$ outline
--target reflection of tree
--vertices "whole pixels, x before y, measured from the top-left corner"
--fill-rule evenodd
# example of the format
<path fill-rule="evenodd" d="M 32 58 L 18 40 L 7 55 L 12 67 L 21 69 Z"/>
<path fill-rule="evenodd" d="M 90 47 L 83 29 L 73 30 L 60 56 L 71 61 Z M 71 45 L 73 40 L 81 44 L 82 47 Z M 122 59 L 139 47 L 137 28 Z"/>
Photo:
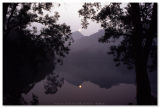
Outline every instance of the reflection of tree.
<path fill-rule="evenodd" d="M 136 74 L 137 94 L 137 104 L 152 104 L 151 99 L 151 90 L 150 86 L 147 72 L 148 70 L 152 71 L 156 70 L 157 62 L 156 58 L 157 48 L 157 4 L 155 3 L 129 3 L 125 10 L 121 8 L 120 3 L 111 3 L 107 5 L 106 5 L 102 8 L 100 7 L 100 3 L 85 3 L 82 8 L 79 12 L 80 15 L 83 16 L 82 24 L 85 29 L 89 23 L 88 24 L 88 19 L 99 22 L 104 29 L 105 33 L 103 37 L 99 39 L 99 41 L 104 43 L 105 42 L 109 43 L 113 41 L 118 43 L 116 43 L 116 45 L 111 46 L 109 54 L 113 54 L 114 58 L 114 60 L 117 64 L 115 65 L 118 66 L 122 63 L 127 65 L 129 69 L 135 67 Z M 115 41 L 116 39 L 120 42 Z"/>
<path fill-rule="evenodd" d="M 34 105 L 38 105 L 39 103 L 38 97 L 34 94 L 32 94 L 32 99 L 31 104 Z"/>
<path fill-rule="evenodd" d="M 69 45 L 71 44 L 72 40 L 70 36 L 71 32 L 70 27 L 65 24 L 57 24 L 57 21 L 60 16 L 57 12 L 49 14 L 47 14 L 51 9 L 51 7 L 56 6 L 52 3 L 4 3 L 3 6 L 3 58 L 4 58 L 3 62 L 4 66 L 3 79 L 3 91 L 4 95 L 3 99 L 4 104 L 21 104 L 21 94 L 22 92 L 26 93 L 33 87 L 35 83 L 45 78 L 46 75 L 50 74 L 53 70 L 57 62 L 61 62 L 64 56 L 69 53 Z M 38 30 L 34 23 L 39 23 L 42 28 L 42 30 L 38 32 Z"/>
<path fill-rule="evenodd" d="M 64 82 L 64 80 L 62 77 L 60 80 L 59 75 L 55 75 L 55 73 L 51 73 L 51 74 L 47 76 L 47 80 L 45 86 L 44 84 L 45 91 L 46 89 L 45 93 L 48 94 L 53 94 L 57 92 L 59 86 L 60 88 Z"/>

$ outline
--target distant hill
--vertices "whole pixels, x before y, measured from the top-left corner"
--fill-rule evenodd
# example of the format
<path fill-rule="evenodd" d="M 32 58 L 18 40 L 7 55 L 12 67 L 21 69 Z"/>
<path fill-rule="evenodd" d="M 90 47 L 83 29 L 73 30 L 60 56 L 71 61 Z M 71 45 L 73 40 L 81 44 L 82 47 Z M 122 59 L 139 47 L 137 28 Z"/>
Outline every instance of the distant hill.
<path fill-rule="evenodd" d="M 75 41 L 85 36 L 83 35 L 78 31 L 74 31 L 76 32 L 73 32 L 71 36 L 72 36 L 72 37 Z"/>
<path fill-rule="evenodd" d="M 115 62 L 113 61 L 113 57 L 112 55 L 108 55 L 107 53 L 109 50 L 110 45 L 109 44 L 99 43 L 98 40 L 100 37 L 104 35 L 104 31 L 103 30 L 99 30 L 98 32 L 93 34 L 89 36 L 84 36 L 80 33 L 79 32 L 75 32 L 71 35 L 75 38 L 75 42 L 71 45 L 69 56 L 68 54 L 66 58 L 64 58 L 64 62 L 62 66 L 58 66 L 56 70 L 57 71 L 59 71 L 64 77 L 67 81 L 75 85 L 78 85 L 84 82 L 85 81 L 90 81 L 98 85 L 103 88 L 109 88 L 115 85 L 123 83 L 130 83 L 134 84 L 135 82 L 135 74 L 134 70 L 128 70 L 125 65 L 122 65 L 118 67 L 115 66 Z M 154 83 L 156 81 L 156 77 L 155 79 Z"/>
<path fill-rule="evenodd" d="M 65 80 L 67 80 L 72 83 L 78 85 L 78 84 L 83 82 L 84 81 L 91 81 L 97 84 L 102 87 L 108 88 L 115 84 L 122 83 L 133 83 L 134 81 L 134 76 L 133 72 L 128 72 L 128 71 L 124 66 L 119 68 L 115 67 L 115 63 L 114 63 L 112 55 L 108 55 L 107 53 L 109 50 L 109 45 L 100 43 L 98 41 L 99 37 L 103 36 L 105 31 L 101 30 L 100 31 L 96 33 L 89 36 L 83 36 L 80 32 L 76 32 L 72 33 L 72 37 L 76 40 L 75 41 L 71 46 L 69 56 L 68 54 L 66 58 L 64 58 L 64 62 L 62 66 L 58 66 L 56 70 L 61 72 L 65 78 Z"/>

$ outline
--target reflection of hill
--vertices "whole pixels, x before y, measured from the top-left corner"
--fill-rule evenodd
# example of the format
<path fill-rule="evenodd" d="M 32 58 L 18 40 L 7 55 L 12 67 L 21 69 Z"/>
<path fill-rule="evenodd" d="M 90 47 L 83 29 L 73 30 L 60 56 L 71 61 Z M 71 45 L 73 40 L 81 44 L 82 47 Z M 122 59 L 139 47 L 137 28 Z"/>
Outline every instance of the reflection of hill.
<path fill-rule="evenodd" d="M 59 71 L 60 71 L 67 81 L 71 82 L 73 84 L 77 85 L 84 81 L 90 81 L 99 85 L 100 87 L 109 88 L 115 85 L 122 83 L 132 83 L 132 85 L 135 81 L 135 74 L 133 70 L 129 70 L 125 67 L 127 66 L 122 65 L 119 67 L 115 67 L 115 62 L 113 61 L 113 57 L 112 55 L 108 55 L 107 53 L 109 50 L 109 45 L 107 44 L 103 44 L 98 42 L 98 38 L 102 36 L 104 32 L 105 31 L 100 30 L 100 31 L 88 37 L 86 36 L 82 37 L 75 41 L 76 42 L 72 44 L 70 52 L 68 56 L 64 59 L 64 64 L 61 66 L 57 66 L 59 67 L 55 69 Z M 151 78 L 152 76 L 151 83 L 154 83 L 150 85 L 153 87 L 153 92 L 157 93 L 156 92 L 156 72 L 152 72 L 154 73 L 150 73 Z"/>
<path fill-rule="evenodd" d="M 57 68 L 57 70 L 62 71 L 65 78 L 65 79 L 74 84 L 76 84 L 78 80 L 81 81 L 91 81 L 97 84 L 102 87 L 106 88 L 110 88 L 112 85 L 116 85 L 120 83 L 133 83 L 134 81 L 134 74 L 132 71 L 128 71 L 124 66 L 119 67 L 115 67 L 115 64 L 113 60 L 112 55 L 107 55 L 107 53 L 109 50 L 109 45 L 100 43 L 98 42 L 98 38 L 103 35 L 104 31 L 100 31 L 88 37 L 82 37 L 74 42 L 71 47 L 70 54 L 64 59 L 64 63 L 63 66 Z"/>
<path fill-rule="evenodd" d="M 130 84 L 122 84 L 115 86 L 113 86 L 110 88 L 109 89 L 101 88 L 97 85 L 89 81 L 83 82 L 82 84 L 82 88 L 77 88 L 79 87 L 72 84 L 67 81 L 64 81 L 64 84 L 61 89 L 59 89 L 57 93 L 53 95 L 45 95 L 43 91 L 44 89 L 42 85 L 43 85 L 43 82 L 39 82 L 27 95 L 24 95 L 24 98 L 29 101 L 30 99 L 31 101 L 32 93 L 35 93 L 39 98 L 40 103 L 38 103 L 43 105 L 58 104 L 95 104 L 99 104 L 104 105 L 102 104 L 111 105 L 124 105 L 130 103 L 128 102 L 133 102 L 131 103 L 136 104 L 136 98 L 135 100 L 136 92 L 136 88 L 134 85 Z"/>

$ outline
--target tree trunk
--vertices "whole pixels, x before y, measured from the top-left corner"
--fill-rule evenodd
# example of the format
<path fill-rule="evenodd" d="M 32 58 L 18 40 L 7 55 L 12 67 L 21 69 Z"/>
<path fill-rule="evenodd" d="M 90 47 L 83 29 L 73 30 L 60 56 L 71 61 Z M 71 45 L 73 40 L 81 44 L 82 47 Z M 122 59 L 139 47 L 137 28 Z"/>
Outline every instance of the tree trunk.
<path fill-rule="evenodd" d="M 140 105 L 151 105 L 151 90 L 148 76 L 147 69 L 147 64 L 148 60 L 146 55 L 145 57 L 146 54 L 144 54 L 144 49 L 142 45 L 142 41 L 143 41 L 141 34 L 142 30 L 141 18 L 140 13 L 140 8 L 138 3 L 131 3 L 131 12 L 133 25 L 134 29 L 133 34 L 133 42 L 135 54 L 135 65 L 136 77 L 137 93 L 137 104 Z"/>
<path fill-rule="evenodd" d="M 147 71 L 147 63 L 145 59 L 142 59 L 145 57 L 140 56 L 142 57 L 138 57 L 136 61 L 135 68 L 136 72 L 136 76 L 137 92 L 137 104 L 140 105 L 150 105 L 152 104 L 151 99 L 151 90 L 148 76 Z"/>

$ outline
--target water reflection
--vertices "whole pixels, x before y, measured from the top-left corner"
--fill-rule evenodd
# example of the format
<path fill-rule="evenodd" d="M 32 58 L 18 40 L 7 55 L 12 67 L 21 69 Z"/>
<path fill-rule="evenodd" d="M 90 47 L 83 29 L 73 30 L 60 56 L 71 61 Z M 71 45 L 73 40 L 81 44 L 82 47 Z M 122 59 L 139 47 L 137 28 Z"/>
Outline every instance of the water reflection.
<path fill-rule="evenodd" d="M 41 104 L 105 104 L 109 105 L 112 104 L 135 104 L 135 79 L 137 79 L 137 104 L 156 104 L 152 102 L 151 92 L 154 93 L 155 97 L 157 96 L 157 67 L 157 29 L 157 3 L 143 4 L 130 4 L 126 10 L 128 14 L 118 11 L 122 11 L 119 4 L 110 4 L 107 8 L 103 8 L 97 16 L 92 17 L 84 16 L 84 22 L 82 19 L 82 26 L 87 21 L 86 18 L 90 18 L 104 23 L 101 24 L 103 29 L 92 35 L 87 37 L 83 36 L 80 29 L 72 34 L 72 35 L 76 42 L 72 45 L 70 52 L 69 47 L 72 42 L 70 26 L 63 24 L 58 24 L 59 14 L 56 12 L 48 14 L 53 4 L 51 3 L 4 3 L 3 8 L 3 53 L 4 62 L 3 63 L 3 104 L 8 105 L 30 104 L 34 105 Z M 84 9 L 89 9 L 99 4 L 95 3 L 94 5 L 90 4 L 84 4 L 83 9 L 78 12 L 83 16 L 87 11 Z M 102 44 L 98 43 L 99 37 L 101 42 L 111 41 L 109 39 L 115 38 L 114 43 L 106 44 Z M 61 65 L 63 57 L 66 57 L 63 66 L 56 67 L 59 61 Z M 115 12 L 111 12 L 111 16 L 107 17 L 106 12 L 111 10 L 115 8 Z M 143 13 L 144 9 L 144 15 L 145 14 L 150 16 L 144 18 L 138 13 Z M 148 69 L 156 72 L 149 74 L 150 80 L 148 78 Z M 114 58 L 106 53 L 109 52 L 114 55 Z M 127 64 L 127 69 L 124 65 L 120 66 L 120 63 Z M 94 13 L 92 8 L 89 16 Z M 40 25 L 44 27 L 39 31 Z M 112 19 L 106 22 L 106 18 Z M 38 23 L 37 26 L 34 27 L 34 23 Z M 129 71 L 128 69 L 134 68 L 136 69 Z M 107 24 L 112 26 L 106 28 Z M 150 92 L 150 86 L 149 82 L 151 82 L 151 90 Z M 153 14 L 146 14 L 149 12 Z M 136 19 L 143 19 L 141 21 Z M 119 26 L 118 29 L 115 24 Z M 121 32 L 128 33 L 123 35 L 124 34 Z M 118 38 L 122 36 L 124 38 Z M 123 20 L 128 18 L 128 20 Z M 55 73 L 56 71 L 60 73 Z"/>
<path fill-rule="evenodd" d="M 52 74 L 51 72 L 51 74 L 47 76 L 46 81 L 44 85 L 46 95 L 47 94 L 52 94 L 56 93 L 59 87 L 61 87 L 64 82 L 64 79 L 63 78 L 59 78 L 59 75 L 55 75 L 57 74 L 53 72 Z"/>
<path fill-rule="evenodd" d="M 35 85 L 35 86 L 29 93 L 25 95 L 23 94 L 24 99 L 28 101 L 32 100 L 32 93 L 36 94 L 39 98 L 39 104 L 42 105 L 48 105 L 61 104 L 59 105 L 68 104 L 90 104 L 97 104 L 104 105 L 102 104 L 113 105 L 123 105 L 131 103 L 134 104 L 136 103 L 136 98 L 135 100 L 136 93 L 136 89 L 135 85 L 131 84 L 120 84 L 116 86 L 114 86 L 109 89 L 101 88 L 97 85 L 89 81 L 83 82 L 80 88 L 80 85 L 78 86 L 72 84 L 65 80 L 63 85 L 62 86 L 57 92 L 58 93 L 51 95 L 53 94 L 47 95 L 44 93 L 44 89 L 45 90 L 43 86 L 44 81 L 42 81 Z"/>
<path fill-rule="evenodd" d="M 6 62 L 12 65 L 6 64 L 4 65 L 6 70 L 5 69 L 4 93 L 4 101 L 8 104 L 30 104 L 34 105 L 39 104 L 43 105 L 66 104 L 95 104 L 116 105 L 135 104 L 135 92 L 136 92 L 134 83 L 135 81 L 135 75 L 133 71 L 128 71 L 123 65 L 117 68 L 112 60 L 111 56 L 106 54 L 108 48 L 103 44 L 99 44 L 97 41 L 97 36 L 102 36 L 101 31 L 89 37 L 83 37 L 83 40 L 76 41 L 76 43 L 71 46 L 71 50 L 68 56 L 64 60 L 63 66 L 56 65 L 54 61 L 54 56 L 47 56 L 48 58 L 43 58 L 39 52 L 32 53 L 34 52 L 29 49 L 19 54 L 21 55 L 18 60 L 15 56 L 19 52 L 14 52 L 14 49 L 18 49 L 12 45 L 7 45 L 8 50 L 12 53 L 6 53 L 4 58 Z M 156 86 L 156 72 L 154 72 L 149 74 L 152 77 L 151 82 L 152 90 L 156 97 L 157 84 Z M 19 47 L 20 49 L 24 49 L 24 47 Z M 29 54 L 33 58 L 28 57 Z M 27 47 L 31 48 L 30 46 Z"/>

